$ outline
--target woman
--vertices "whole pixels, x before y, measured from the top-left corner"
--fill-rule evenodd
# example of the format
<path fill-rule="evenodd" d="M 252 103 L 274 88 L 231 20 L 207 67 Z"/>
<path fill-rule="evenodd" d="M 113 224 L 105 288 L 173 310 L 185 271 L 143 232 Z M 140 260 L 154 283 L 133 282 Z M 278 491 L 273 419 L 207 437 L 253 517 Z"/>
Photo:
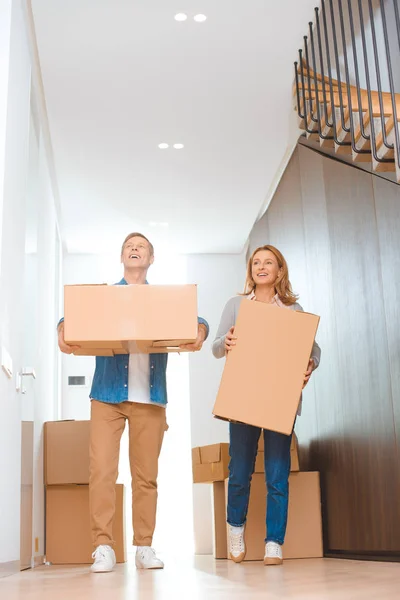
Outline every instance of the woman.
<path fill-rule="evenodd" d="M 212 348 L 215 358 L 221 358 L 234 349 L 236 342 L 234 328 L 241 301 L 257 301 L 273 304 L 284 309 L 302 311 L 290 284 L 287 264 L 281 252 L 272 246 L 266 245 L 255 249 L 248 263 L 245 293 L 230 299 L 223 312 L 217 335 Z M 250 493 L 250 484 L 254 468 L 261 429 L 247 424 L 230 423 L 230 454 L 227 519 L 229 526 L 229 552 L 232 560 L 239 563 L 245 558 L 246 552 L 244 532 Z M 283 563 L 282 548 L 286 531 L 287 522 L 290 463 L 290 454 L 291 436 L 264 429 L 265 469 L 268 494 L 267 501 L 266 525 L 267 531 L 264 565 L 277 565 Z M 314 344 L 307 371 L 304 378 L 304 387 L 319 364 L 321 351 L 317 343 Z"/>

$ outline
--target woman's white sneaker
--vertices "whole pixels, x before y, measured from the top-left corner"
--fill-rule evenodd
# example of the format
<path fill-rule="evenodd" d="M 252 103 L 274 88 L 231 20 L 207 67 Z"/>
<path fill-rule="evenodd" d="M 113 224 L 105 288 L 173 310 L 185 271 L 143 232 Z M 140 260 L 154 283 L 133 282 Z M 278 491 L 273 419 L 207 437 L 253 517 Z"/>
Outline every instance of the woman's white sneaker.
<path fill-rule="evenodd" d="M 246 549 L 244 537 L 245 530 L 244 526 L 238 527 L 230 525 L 228 530 L 229 534 L 229 556 L 234 562 L 239 563 L 243 561 L 245 557 L 246 553 Z"/>
<path fill-rule="evenodd" d="M 94 573 L 98 573 L 111 572 L 114 568 L 116 564 L 116 559 L 114 550 L 108 545 L 99 545 L 96 549 L 92 556 L 94 562 L 90 569 Z"/>
<path fill-rule="evenodd" d="M 135 560 L 136 565 L 137 569 L 164 569 L 164 564 L 156 555 L 155 551 L 151 547 L 143 546 L 137 548 Z"/>
<path fill-rule="evenodd" d="M 281 565 L 283 562 L 282 546 L 275 542 L 267 542 L 265 549 L 264 563 L 266 566 Z"/>

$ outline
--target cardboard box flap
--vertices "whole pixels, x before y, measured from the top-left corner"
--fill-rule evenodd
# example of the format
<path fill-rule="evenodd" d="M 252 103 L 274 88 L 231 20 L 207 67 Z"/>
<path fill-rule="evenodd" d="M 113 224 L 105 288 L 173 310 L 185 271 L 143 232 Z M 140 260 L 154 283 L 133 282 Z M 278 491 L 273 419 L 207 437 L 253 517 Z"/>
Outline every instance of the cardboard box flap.
<path fill-rule="evenodd" d="M 198 447 L 192 449 L 192 463 L 195 465 L 200 465 L 201 463 L 200 448 Z"/>
<path fill-rule="evenodd" d="M 217 463 L 221 461 L 221 444 L 215 444 L 213 445 L 205 446 L 200 448 L 201 464 Z"/>

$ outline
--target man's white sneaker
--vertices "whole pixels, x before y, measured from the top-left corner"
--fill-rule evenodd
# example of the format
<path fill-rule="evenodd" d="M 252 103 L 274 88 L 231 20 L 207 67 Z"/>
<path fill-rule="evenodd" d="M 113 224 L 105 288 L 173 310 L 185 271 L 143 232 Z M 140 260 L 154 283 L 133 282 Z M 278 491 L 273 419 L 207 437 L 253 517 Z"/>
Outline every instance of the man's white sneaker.
<path fill-rule="evenodd" d="M 106 545 L 99 545 L 96 549 L 92 556 L 94 562 L 90 569 L 94 573 L 100 573 L 109 572 L 113 570 L 116 564 L 116 559 L 114 550 L 110 546 Z"/>
<path fill-rule="evenodd" d="M 283 564 L 282 546 L 275 542 L 267 542 L 265 549 L 264 563 L 266 566 L 279 565 Z"/>
<path fill-rule="evenodd" d="M 229 525 L 229 556 L 234 562 L 239 563 L 243 561 L 245 557 L 246 553 L 246 548 L 244 538 L 244 526 L 236 527 Z"/>
<path fill-rule="evenodd" d="M 137 547 L 135 561 L 137 569 L 164 569 L 164 564 L 161 560 L 157 558 L 155 551 L 150 547 L 147 546 Z"/>

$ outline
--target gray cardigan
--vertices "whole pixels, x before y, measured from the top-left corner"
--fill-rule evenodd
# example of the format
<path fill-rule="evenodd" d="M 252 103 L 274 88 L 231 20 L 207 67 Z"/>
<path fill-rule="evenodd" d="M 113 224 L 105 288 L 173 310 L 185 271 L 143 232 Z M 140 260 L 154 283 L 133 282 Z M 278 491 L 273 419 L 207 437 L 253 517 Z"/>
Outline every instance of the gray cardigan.
<path fill-rule="evenodd" d="M 228 301 L 224 309 L 214 342 L 212 346 L 212 352 L 216 358 L 223 358 L 225 355 L 225 350 L 224 346 L 225 342 L 225 338 L 231 327 L 235 325 L 240 306 L 243 300 L 249 300 L 244 296 L 235 296 Z M 321 350 L 317 342 L 314 342 L 311 357 L 314 361 L 317 369 L 320 362 Z M 299 311 L 303 311 L 303 309 L 297 302 L 296 304 L 286 307 L 289 309 Z"/>

